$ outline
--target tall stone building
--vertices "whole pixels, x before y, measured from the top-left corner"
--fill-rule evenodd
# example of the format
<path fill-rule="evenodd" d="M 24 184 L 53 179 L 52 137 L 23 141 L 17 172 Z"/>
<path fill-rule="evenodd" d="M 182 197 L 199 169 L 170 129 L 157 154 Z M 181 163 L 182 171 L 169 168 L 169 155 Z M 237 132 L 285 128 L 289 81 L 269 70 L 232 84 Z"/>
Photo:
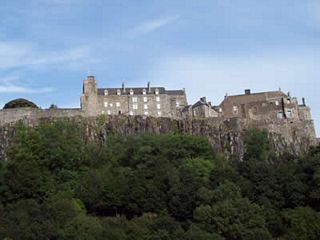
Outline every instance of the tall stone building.
<path fill-rule="evenodd" d="M 88 116 L 96 116 L 100 114 L 113 115 L 141 115 L 159 117 L 170 117 L 174 118 L 180 116 L 181 109 L 187 106 L 187 102 L 185 90 L 167 90 L 163 87 L 151 87 L 149 82 L 146 87 L 132 88 L 134 87 L 126 87 L 123 83 L 121 88 L 97 88 L 96 80 L 94 76 L 90 76 L 83 82 L 83 93 L 81 97 L 81 108 Z"/>
<path fill-rule="evenodd" d="M 311 117 L 310 109 L 305 103 L 305 99 L 299 106 L 297 98 L 291 97 L 290 93 L 286 94 L 281 91 L 275 91 L 256 93 L 252 93 L 248 88 L 244 94 L 231 96 L 226 96 L 220 105 L 216 107 L 221 117 L 229 119 L 230 118 L 244 118 L 250 120 L 277 120 L 286 119 L 292 121 L 300 120 L 303 121 L 308 121 L 312 120 Z"/>

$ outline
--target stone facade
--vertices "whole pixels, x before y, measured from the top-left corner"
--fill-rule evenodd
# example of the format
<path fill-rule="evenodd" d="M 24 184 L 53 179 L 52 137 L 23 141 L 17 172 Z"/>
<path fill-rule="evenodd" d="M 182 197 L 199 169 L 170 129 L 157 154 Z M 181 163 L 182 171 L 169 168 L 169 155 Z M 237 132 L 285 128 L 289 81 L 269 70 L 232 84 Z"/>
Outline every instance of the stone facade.
<path fill-rule="evenodd" d="M 218 107 L 220 113 L 223 118 L 234 118 L 234 117 L 252 120 L 269 120 L 286 119 L 290 121 L 305 120 L 311 120 L 310 108 L 306 106 L 304 100 L 302 105 L 299 105 L 297 100 L 295 97 L 291 97 L 289 92 L 287 95 L 280 91 L 267 92 L 257 93 L 253 93 L 249 90 L 245 90 L 245 94 L 241 95 L 229 96 L 225 96 L 225 98 L 222 102 Z"/>
<path fill-rule="evenodd" d="M 184 108 L 182 110 L 181 114 L 182 118 L 214 118 L 219 117 L 219 115 L 212 105 L 211 102 L 207 102 L 206 97 L 202 97 L 199 101 L 192 105 L 187 106 Z"/>
<path fill-rule="evenodd" d="M 122 88 L 97 88 L 95 79 L 93 76 L 89 76 L 87 80 L 84 81 L 83 90 L 83 94 L 81 98 L 81 109 L 89 116 L 96 116 L 101 114 L 110 115 L 141 115 L 157 117 L 169 117 L 176 118 L 180 115 L 181 109 L 187 105 L 186 95 L 184 90 L 167 90 L 162 87 L 150 87 L 150 83 L 144 88 L 139 88 L 125 87 L 123 83 Z"/>

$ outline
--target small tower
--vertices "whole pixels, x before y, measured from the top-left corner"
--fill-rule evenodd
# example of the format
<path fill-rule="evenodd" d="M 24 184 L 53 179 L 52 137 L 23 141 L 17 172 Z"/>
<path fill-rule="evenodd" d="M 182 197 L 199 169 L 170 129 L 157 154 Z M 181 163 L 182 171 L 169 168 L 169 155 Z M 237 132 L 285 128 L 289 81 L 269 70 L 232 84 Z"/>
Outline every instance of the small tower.
<path fill-rule="evenodd" d="M 95 77 L 93 76 L 88 76 L 86 80 L 84 80 L 83 85 L 83 93 L 81 97 L 81 110 L 88 116 L 97 116 L 98 114 L 98 95 Z"/>

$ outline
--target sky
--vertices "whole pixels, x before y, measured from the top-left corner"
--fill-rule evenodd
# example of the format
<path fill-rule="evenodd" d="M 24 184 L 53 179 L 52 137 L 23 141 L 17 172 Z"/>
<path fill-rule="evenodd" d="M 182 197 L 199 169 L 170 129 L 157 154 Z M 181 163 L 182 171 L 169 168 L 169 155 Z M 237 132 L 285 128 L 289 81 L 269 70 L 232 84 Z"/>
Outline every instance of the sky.
<path fill-rule="evenodd" d="M 45 108 L 52 104 L 62 107 L 79 107 L 83 81 L 87 75 L 95 75 L 100 87 L 118 87 L 123 82 L 128 86 L 145 86 L 149 80 L 152 86 L 163 86 L 169 89 L 186 89 L 189 103 L 194 103 L 198 98 L 205 96 L 216 105 L 222 101 L 225 95 L 240 94 L 246 89 L 250 89 L 254 92 L 280 90 L 298 98 L 300 102 L 303 96 L 311 108 L 317 131 L 320 135 L 320 36 L 320 0 L 314 0 L 170 0 L 1 0 L 0 9 L 0 106 L 11 100 L 20 97 L 26 98 Z"/>

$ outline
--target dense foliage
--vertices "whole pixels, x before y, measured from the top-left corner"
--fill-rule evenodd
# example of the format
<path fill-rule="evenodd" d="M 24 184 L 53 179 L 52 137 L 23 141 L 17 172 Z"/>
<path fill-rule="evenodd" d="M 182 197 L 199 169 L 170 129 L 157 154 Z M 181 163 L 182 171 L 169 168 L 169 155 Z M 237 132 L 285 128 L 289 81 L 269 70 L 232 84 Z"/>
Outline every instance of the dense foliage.
<path fill-rule="evenodd" d="M 0 239 L 66 239 L 89 240 L 94 239 L 135 240 L 200 240 L 301 239 L 320 240 L 320 148 L 314 148 L 302 159 L 278 160 L 272 151 L 267 132 L 253 129 L 246 134 L 245 141 L 247 151 L 242 160 L 226 160 L 223 155 L 216 153 L 206 139 L 200 137 L 170 134 L 166 135 L 110 136 L 104 144 L 87 142 L 83 136 L 85 129 L 76 124 L 65 122 L 43 123 L 34 128 L 18 125 L 16 138 L 7 152 L 8 158 L 0 167 Z"/>
<path fill-rule="evenodd" d="M 9 102 L 4 105 L 3 109 L 20 108 L 26 108 L 24 107 L 33 108 L 38 108 L 38 106 L 32 102 L 28 100 L 20 98 L 19 99 L 15 99 Z"/>

